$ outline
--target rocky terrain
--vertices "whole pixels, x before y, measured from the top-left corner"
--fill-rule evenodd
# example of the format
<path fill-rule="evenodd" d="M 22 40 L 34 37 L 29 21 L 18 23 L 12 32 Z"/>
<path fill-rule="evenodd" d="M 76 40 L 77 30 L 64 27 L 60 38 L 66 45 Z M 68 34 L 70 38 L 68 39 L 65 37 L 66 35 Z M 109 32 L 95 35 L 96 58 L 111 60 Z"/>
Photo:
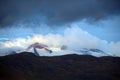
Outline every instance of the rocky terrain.
<path fill-rule="evenodd" d="M 112 57 L 108 56 L 102 57 L 96 57 L 89 55 L 80 55 L 72 54 L 60 56 L 54 56 L 50 57 L 44 56 L 37 56 L 32 53 L 24 52 L 23 52 L 19 54 L 15 54 L 3 56 L 0 57 L 0 80 L 120 80 L 120 57 Z"/>

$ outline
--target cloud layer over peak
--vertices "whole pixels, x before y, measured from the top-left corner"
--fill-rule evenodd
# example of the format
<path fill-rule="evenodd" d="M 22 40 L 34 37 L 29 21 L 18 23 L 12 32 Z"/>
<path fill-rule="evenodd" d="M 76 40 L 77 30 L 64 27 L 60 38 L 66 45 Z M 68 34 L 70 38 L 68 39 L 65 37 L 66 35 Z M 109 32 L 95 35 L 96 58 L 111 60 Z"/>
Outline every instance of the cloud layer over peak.
<path fill-rule="evenodd" d="M 63 32 L 63 34 L 54 34 L 50 33 L 45 35 L 39 34 L 35 34 L 32 36 L 26 39 L 24 38 L 18 38 L 8 41 L 4 42 L 0 42 L 0 52 L 4 53 L 2 54 L 0 54 L 1 55 L 9 54 L 10 52 L 15 51 L 17 52 L 26 50 L 28 46 L 36 42 L 37 42 L 48 45 L 50 49 L 54 50 L 53 51 L 53 54 L 50 55 L 61 55 L 65 54 L 78 53 L 78 54 L 80 53 L 76 51 L 80 51 L 78 50 L 85 48 L 91 49 L 91 48 L 95 49 L 99 49 L 102 50 L 107 53 L 111 55 L 113 55 L 120 56 L 120 52 L 119 48 L 120 46 L 120 42 L 115 42 L 117 43 L 111 42 L 110 43 L 104 40 L 102 40 L 92 35 L 87 32 L 82 30 L 78 25 L 74 24 L 70 25 L 73 27 L 64 28 L 66 29 Z M 68 47 L 68 51 L 66 52 L 59 51 L 59 48 L 64 45 L 66 45 Z M 43 53 L 40 54 L 44 55 Z M 73 52 L 70 52 L 71 51 Z"/>

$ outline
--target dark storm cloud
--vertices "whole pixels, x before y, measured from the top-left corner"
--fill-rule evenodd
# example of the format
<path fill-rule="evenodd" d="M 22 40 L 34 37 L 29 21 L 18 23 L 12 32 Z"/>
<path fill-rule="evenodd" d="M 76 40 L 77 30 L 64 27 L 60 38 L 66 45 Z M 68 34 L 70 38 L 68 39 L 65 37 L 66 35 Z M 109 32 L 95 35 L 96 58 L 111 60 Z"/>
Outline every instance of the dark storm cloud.
<path fill-rule="evenodd" d="M 52 24 L 61 24 L 68 23 L 79 20 L 86 18 L 92 19 L 94 20 L 98 20 L 106 17 L 110 15 L 115 15 L 120 14 L 120 0 L 0 0 L 0 25 L 3 26 L 9 25 L 15 23 L 15 22 L 24 18 L 29 18 L 31 16 L 37 15 L 41 14 L 47 17 L 47 23 Z"/>

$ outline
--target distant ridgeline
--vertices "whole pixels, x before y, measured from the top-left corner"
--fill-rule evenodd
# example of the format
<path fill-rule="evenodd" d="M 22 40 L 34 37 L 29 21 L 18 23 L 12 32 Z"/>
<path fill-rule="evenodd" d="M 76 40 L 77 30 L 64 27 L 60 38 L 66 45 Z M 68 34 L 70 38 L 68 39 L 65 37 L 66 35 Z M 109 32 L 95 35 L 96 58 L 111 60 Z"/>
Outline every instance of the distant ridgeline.
<path fill-rule="evenodd" d="M 97 57 L 104 56 L 115 56 L 115 55 L 105 52 L 99 49 L 92 48 L 88 49 L 90 48 L 83 48 L 76 50 L 70 49 L 65 45 L 60 46 L 56 48 L 57 47 L 53 48 L 52 48 L 49 46 L 48 45 L 36 42 L 35 43 L 28 45 L 29 46 L 24 49 L 19 49 L 19 47 L 16 47 L 10 48 L 8 53 L 10 54 L 8 55 L 15 54 L 26 51 L 27 52 L 33 52 L 35 55 L 40 56 L 41 52 L 40 54 L 41 50 L 45 51 L 41 53 L 45 54 L 48 53 L 50 54 L 46 55 L 47 56 L 51 56 L 52 55 L 53 56 L 58 55 L 62 53 L 64 56 L 67 52 L 67 54 L 74 54 L 72 53 L 76 54 L 87 55 L 92 55 Z M 57 50 L 59 51 L 55 51 L 55 49 Z"/>

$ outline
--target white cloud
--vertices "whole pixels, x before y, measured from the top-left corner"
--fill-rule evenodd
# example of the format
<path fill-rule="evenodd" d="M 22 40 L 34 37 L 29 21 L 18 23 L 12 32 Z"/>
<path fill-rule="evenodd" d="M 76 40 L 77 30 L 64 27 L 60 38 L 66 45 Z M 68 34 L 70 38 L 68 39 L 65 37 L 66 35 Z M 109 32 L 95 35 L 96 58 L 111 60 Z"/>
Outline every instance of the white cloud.
<path fill-rule="evenodd" d="M 82 30 L 77 24 L 74 23 L 70 25 L 72 26 L 70 27 L 65 28 L 62 32 L 64 33 L 62 34 L 56 33 L 58 34 L 50 33 L 45 35 L 39 34 L 34 34 L 34 35 L 30 37 L 25 39 L 26 38 L 18 38 L 8 41 L 4 42 L 0 42 L 0 53 L 1 51 L 0 55 L 2 55 L 0 56 L 8 54 L 13 51 L 25 51 L 26 48 L 31 44 L 35 42 L 37 42 L 45 44 L 49 46 L 49 48 L 53 50 L 53 54 L 48 54 L 46 52 L 46 55 L 49 55 L 47 56 L 54 55 L 60 55 L 72 53 L 76 53 L 75 50 L 78 50 L 82 48 L 96 48 L 102 50 L 107 53 L 112 54 L 110 55 L 115 55 L 120 56 L 120 42 L 113 43 L 113 42 L 108 43 L 107 41 L 103 40 L 100 39 L 92 35 L 87 32 Z M 64 51 L 61 51 L 57 48 L 59 48 L 63 45 L 64 45 L 68 46 L 68 50 Z M 40 54 L 45 55 L 40 52 L 43 52 L 39 50 Z M 32 51 L 31 49 L 30 51 Z"/>

